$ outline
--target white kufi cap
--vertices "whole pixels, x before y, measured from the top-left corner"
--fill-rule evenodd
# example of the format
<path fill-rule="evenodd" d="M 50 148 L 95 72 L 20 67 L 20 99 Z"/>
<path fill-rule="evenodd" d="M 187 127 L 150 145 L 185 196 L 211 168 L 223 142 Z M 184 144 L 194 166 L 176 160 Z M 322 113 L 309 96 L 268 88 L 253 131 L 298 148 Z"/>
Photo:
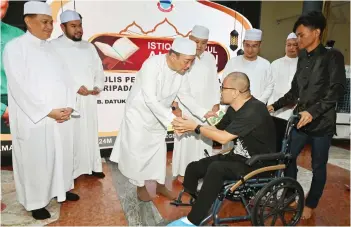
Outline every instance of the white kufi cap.
<path fill-rule="evenodd" d="M 287 38 L 287 40 L 290 39 L 297 39 L 297 38 L 296 34 L 292 32 L 292 33 L 289 34 Z"/>
<path fill-rule="evenodd" d="M 209 29 L 203 26 L 197 25 L 195 25 L 192 30 L 192 31 L 191 35 L 195 37 L 200 39 L 204 39 L 208 40 L 209 38 Z"/>
<path fill-rule="evenodd" d="M 52 16 L 52 11 L 50 7 L 47 3 L 38 1 L 29 1 L 24 4 L 24 14 L 22 15 L 33 14 L 42 14 L 50 16 Z"/>
<path fill-rule="evenodd" d="M 193 41 L 189 39 L 179 37 L 181 38 L 175 38 L 172 44 L 172 50 L 181 54 L 188 55 L 196 55 L 196 43 Z"/>
<path fill-rule="evenodd" d="M 61 14 L 60 16 L 61 24 L 64 23 L 66 23 L 70 21 L 81 20 L 81 19 L 79 15 L 76 11 L 71 10 L 67 10 L 62 13 Z"/>
<path fill-rule="evenodd" d="M 258 29 L 248 29 L 247 31 L 246 29 L 244 40 L 253 41 L 261 41 L 262 39 L 262 31 Z"/>

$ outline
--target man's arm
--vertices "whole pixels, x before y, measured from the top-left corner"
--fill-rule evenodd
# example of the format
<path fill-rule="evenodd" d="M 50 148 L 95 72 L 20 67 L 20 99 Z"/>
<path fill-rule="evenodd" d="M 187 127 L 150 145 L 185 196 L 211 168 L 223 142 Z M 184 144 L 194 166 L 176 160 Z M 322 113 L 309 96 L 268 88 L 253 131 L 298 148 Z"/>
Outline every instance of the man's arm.
<path fill-rule="evenodd" d="M 291 88 L 283 97 L 279 99 L 274 103 L 272 105 L 274 109 L 274 111 L 276 111 L 286 106 L 296 104 L 296 103 L 298 99 L 298 91 L 297 76 L 297 72 L 296 72 L 291 83 Z"/>
<path fill-rule="evenodd" d="M 266 73 L 265 78 L 265 82 L 264 80 L 265 86 L 265 88 L 261 96 L 261 97 L 256 98 L 267 105 L 269 99 L 272 94 L 274 87 L 274 81 L 272 76 L 270 67 L 268 67 L 268 68 L 265 73 Z"/>
<path fill-rule="evenodd" d="M 92 45 L 91 45 L 94 62 L 95 63 L 94 68 L 94 88 L 96 88 L 100 91 L 102 91 L 104 86 L 105 75 L 104 72 L 102 62 L 94 46 Z"/>
<path fill-rule="evenodd" d="M 334 52 L 332 56 L 328 65 L 328 70 L 330 77 L 329 82 L 329 86 L 328 91 L 325 97 L 324 97 L 306 110 L 312 115 L 313 119 L 315 119 L 322 115 L 330 109 L 334 108 L 339 98 L 344 94 L 346 85 L 346 75 L 344 63 L 344 57 L 341 53 L 337 51 L 332 51 Z"/>
<path fill-rule="evenodd" d="M 210 139 L 218 142 L 223 145 L 237 138 L 239 136 L 235 135 L 234 135 L 224 130 L 220 130 L 212 126 L 202 126 L 200 129 L 200 134 Z"/>
<path fill-rule="evenodd" d="M 196 101 L 191 94 L 191 93 L 188 80 L 188 75 L 186 74 L 187 75 L 183 75 L 183 78 L 181 86 L 178 92 L 177 96 L 182 104 L 188 108 L 191 113 L 199 118 L 200 120 L 205 121 L 204 117 L 209 110 L 206 109 L 198 105 Z"/>
<path fill-rule="evenodd" d="M 143 65 L 140 71 L 138 72 L 137 77 L 138 80 L 141 80 L 141 91 L 146 105 L 154 115 L 163 125 L 166 129 L 170 125 L 171 125 L 172 120 L 177 117 L 172 113 L 171 107 L 167 108 L 158 102 L 157 95 L 157 85 L 156 81 L 159 73 L 157 69 L 158 66 L 152 61 L 151 62 L 149 58 Z"/>
<path fill-rule="evenodd" d="M 36 92 L 31 89 L 26 82 L 24 75 L 27 73 L 26 69 L 23 64 L 18 64 L 18 61 L 24 59 L 21 55 L 21 51 L 13 46 L 11 42 L 11 46 L 7 45 L 4 50 L 3 57 L 3 61 L 4 67 L 7 77 L 9 90 L 13 98 L 17 104 L 27 116 L 31 119 L 33 123 L 36 123 L 47 116 L 51 111 L 53 109 L 50 105 L 50 103 L 45 102 L 45 100 L 38 96 Z"/>

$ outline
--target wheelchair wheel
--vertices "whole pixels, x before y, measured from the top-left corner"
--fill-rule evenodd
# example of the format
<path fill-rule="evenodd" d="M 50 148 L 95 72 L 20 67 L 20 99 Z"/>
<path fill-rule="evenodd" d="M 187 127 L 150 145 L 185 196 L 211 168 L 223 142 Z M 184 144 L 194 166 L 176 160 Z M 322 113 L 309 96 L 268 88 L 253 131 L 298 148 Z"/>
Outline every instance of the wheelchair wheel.
<path fill-rule="evenodd" d="M 286 177 L 282 177 L 274 180 L 270 182 L 266 185 L 259 191 L 255 197 L 254 204 L 251 214 L 251 220 L 253 225 L 258 226 L 272 226 L 276 225 L 283 226 L 295 226 L 299 221 L 302 215 L 303 210 L 304 206 L 304 193 L 302 188 L 300 184 L 295 180 L 291 178 Z"/>

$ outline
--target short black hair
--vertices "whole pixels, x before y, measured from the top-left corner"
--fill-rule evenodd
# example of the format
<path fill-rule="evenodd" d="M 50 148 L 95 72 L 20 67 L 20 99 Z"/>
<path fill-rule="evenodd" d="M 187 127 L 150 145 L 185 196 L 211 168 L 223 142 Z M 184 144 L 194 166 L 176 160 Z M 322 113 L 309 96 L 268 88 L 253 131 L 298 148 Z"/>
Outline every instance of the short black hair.
<path fill-rule="evenodd" d="M 322 35 L 323 32 L 327 24 L 326 19 L 322 12 L 318 11 L 312 11 L 305 14 L 301 15 L 295 23 L 293 28 L 293 32 L 296 33 L 297 28 L 301 25 L 308 27 L 311 29 L 320 29 Z"/>

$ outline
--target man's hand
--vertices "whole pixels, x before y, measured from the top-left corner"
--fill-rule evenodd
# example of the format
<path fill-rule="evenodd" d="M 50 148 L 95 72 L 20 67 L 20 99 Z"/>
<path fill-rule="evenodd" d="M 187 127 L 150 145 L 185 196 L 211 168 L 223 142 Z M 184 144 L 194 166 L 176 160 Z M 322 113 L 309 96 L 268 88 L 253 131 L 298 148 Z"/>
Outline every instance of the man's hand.
<path fill-rule="evenodd" d="M 275 112 L 274 111 L 274 107 L 272 105 L 268 105 L 270 106 L 267 106 L 268 111 L 271 113 Z"/>
<path fill-rule="evenodd" d="M 62 116 L 62 119 L 56 121 L 59 123 L 62 123 L 68 120 L 70 120 L 72 112 L 73 112 L 73 109 L 68 107 L 68 108 L 65 109 Z"/>
<path fill-rule="evenodd" d="M 217 112 L 219 111 L 220 107 L 220 106 L 221 105 L 217 104 L 213 106 L 212 111 L 216 113 Z"/>
<path fill-rule="evenodd" d="M 205 115 L 204 117 L 207 119 L 208 118 L 213 117 L 213 116 L 217 117 L 219 116 L 215 113 L 217 112 L 212 111 L 208 111 Z"/>
<path fill-rule="evenodd" d="M 92 95 L 96 95 L 100 94 L 101 91 L 100 90 L 98 87 L 94 87 L 94 88 L 91 92 Z"/>
<path fill-rule="evenodd" d="M 81 86 L 77 93 L 83 96 L 86 96 L 90 94 L 89 90 L 83 85 L 84 86 Z"/>
<path fill-rule="evenodd" d="M 179 117 L 175 118 L 172 122 L 173 127 L 175 132 L 178 134 L 182 134 L 189 131 L 194 131 L 197 126 L 197 124 L 194 120 L 190 119 L 188 119 L 185 115 L 183 118 Z"/>
<path fill-rule="evenodd" d="M 171 112 L 177 117 L 182 117 L 182 110 L 181 109 L 177 107 L 176 109 Z"/>
<path fill-rule="evenodd" d="M 64 113 L 66 109 L 67 108 L 62 108 L 58 109 L 53 109 L 47 116 L 51 118 L 57 120 L 59 120 L 63 119 Z"/>
<path fill-rule="evenodd" d="M 301 116 L 301 117 L 297 125 L 297 129 L 299 129 L 310 123 L 313 119 L 312 115 L 308 112 L 307 111 L 304 111 L 299 113 Z"/>
<path fill-rule="evenodd" d="M 6 107 L 6 109 L 2 116 L 2 120 L 3 119 L 5 124 L 8 126 L 9 126 L 9 118 L 8 107 Z"/>

